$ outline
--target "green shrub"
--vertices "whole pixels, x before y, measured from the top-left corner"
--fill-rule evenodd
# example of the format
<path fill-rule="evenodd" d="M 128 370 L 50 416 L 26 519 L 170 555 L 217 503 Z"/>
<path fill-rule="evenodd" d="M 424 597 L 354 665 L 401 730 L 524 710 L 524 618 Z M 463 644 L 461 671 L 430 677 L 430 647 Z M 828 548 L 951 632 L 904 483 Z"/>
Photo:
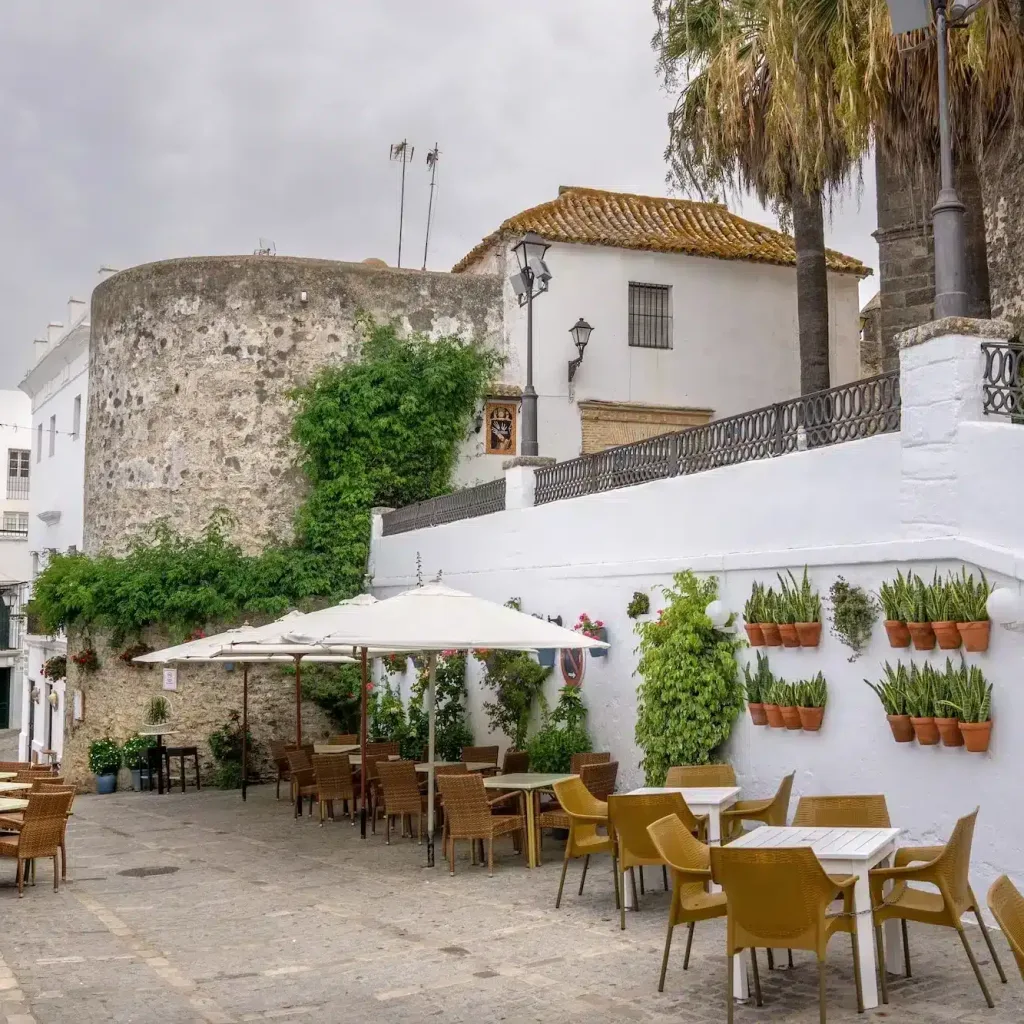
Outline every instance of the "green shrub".
<path fill-rule="evenodd" d="M 475 650 L 474 657 L 483 664 L 485 671 L 483 684 L 494 692 L 496 698 L 483 704 L 492 731 L 500 731 L 510 738 L 514 749 L 524 750 L 531 712 L 534 703 L 552 669 L 541 667 L 528 652 Z M 519 599 L 511 599 L 506 605 L 519 609 Z"/>
<path fill-rule="evenodd" d="M 473 734 L 467 722 L 465 705 L 467 697 L 465 678 L 467 661 L 464 651 L 444 651 L 437 659 L 435 674 L 435 755 L 438 760 L 459 761 L 463 747 L 473 745 Z M 412 689 L 408 711 L 408 736 L 402 751 L 404 757 L 418 760 L 428 741 L 428 721 L 425 706 L 425 696 L 428 683 L 428 667 L 425 663 L 419 669 L 417 680 Z"/>
<path fill-rule="evenodd" d="M 586 710 L 583 704 L 579 685 L 566 685 L 559 691 L 559 699 L 553 712 L 549 712 L 541 695 L 544 713 L 542 727 L 527 744 L 531 770 L 539 772 L 569 772 L 572 754 L 588 752 L 593 748 L 585 726 Z"/>
<path fill-rule="evenodd" d="M 833 612 L 832 633 L 854 652 L 848 660 L 853 662 L 863 651 L 869 642 L 873 626 L 879 611 L 878 604 L 870 594 L 859 586 L 849 584 L 841 575 L 832 584 L 829 594 Z"/>
<path fill-rule="evenodd" d="M 121 749 L 124 766 L 132 770 L 140 770 L 148 767 L 148 750 L 155 745 L 155 736 L 142 736 L 135 734 L 126 740 Z"/>
<path fill-rule="evenodd" d="M 122 757 L 121 750 L 116 742 L 108 737 L 90 742 L 88 757 L 89 769 L 95 776 L 117 774 L 122 764 Z"/>
<path fill-rule="evenodd" d="M 240 764 L 242 760 L 242 745 L 243 733 L 239 711 L 231 711 L 226 723 L 209 735 L 208 741 L 212 755 L 218 763 L 234 762 Z M 251 733 L 246 735 L 246 745 L 251 758 L 254 745 Z"/>

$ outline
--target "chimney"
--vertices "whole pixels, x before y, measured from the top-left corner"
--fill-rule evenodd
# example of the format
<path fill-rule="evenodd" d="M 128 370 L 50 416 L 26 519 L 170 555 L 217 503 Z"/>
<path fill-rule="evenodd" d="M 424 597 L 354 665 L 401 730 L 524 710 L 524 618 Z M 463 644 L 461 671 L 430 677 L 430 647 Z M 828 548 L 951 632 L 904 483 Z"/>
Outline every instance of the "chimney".
<path fill-rule="evenodd" d="M 64 331 L 64 325 L 59 322 L 55 322 L 51 321 L 47 326 L 47 340 L 49 344 L 55 344 L 60 338 Z"/>
<path fill-rule="evenodd" d="M 33 340 L 33 354 L 34 362 L 37 363 L 43 358 L 48 348 L 48 343 L 46 339 L 38 338 Z"/>
<path fill-rule="evenodd" d="M 72 327 L 85 317 L 87 312 L 87 305 L 86 301 L 72 297 L 68 299 L 68 324 Z"/>

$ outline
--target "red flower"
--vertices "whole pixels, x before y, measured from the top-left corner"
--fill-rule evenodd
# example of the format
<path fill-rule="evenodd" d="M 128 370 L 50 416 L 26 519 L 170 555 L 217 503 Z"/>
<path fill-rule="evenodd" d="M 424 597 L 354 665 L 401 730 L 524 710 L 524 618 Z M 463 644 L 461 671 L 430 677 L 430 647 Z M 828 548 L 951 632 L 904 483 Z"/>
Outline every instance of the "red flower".
<path fill-rule="evenodd" d="M 373 682 L 366 682 L 366 692 L 369 694 L 373 692 L 374 686 Z"/>

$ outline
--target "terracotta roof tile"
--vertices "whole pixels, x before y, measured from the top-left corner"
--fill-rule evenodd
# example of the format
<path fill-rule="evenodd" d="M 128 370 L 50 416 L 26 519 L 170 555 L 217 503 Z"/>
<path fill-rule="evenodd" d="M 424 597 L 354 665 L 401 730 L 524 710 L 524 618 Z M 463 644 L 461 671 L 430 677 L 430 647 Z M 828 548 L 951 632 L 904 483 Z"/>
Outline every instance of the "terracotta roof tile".
<path fill-rule="evenodd" d="M 497 240 L 534 231 L 550 242 L 600 245 L 640 250 L 680 253 L 706 257 L 794 266 L 796 261 L 793 237 L 737 216 L 721 205 L 676 198 L 653 197 L 578 187 L 561 187 L 558 198 L 510 217 L 493 233 L 485 238 L 452 268 L 455 273 L 464 271 L 484 255 Z M 826 250 L 827 265 L 832 271 L 865 277 L 873 272 L 859 260 L 832 250 Z"/>

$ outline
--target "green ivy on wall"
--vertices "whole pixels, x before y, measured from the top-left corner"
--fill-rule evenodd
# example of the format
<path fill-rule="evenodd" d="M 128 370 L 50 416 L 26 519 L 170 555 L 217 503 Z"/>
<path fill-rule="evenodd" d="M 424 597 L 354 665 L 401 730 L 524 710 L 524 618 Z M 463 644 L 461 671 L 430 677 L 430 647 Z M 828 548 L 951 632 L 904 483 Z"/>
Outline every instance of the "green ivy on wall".
<path fill-rule="evenodd" d="M 716 577 L 700 580 L 690 570 L 676 574 L 673 586 L 665 589 L 666 604 L 654 621 L 637 622 L 636 631 L 640 637 L 638 670 L 636 741 L 644 752 L 643 765 L 648 785 L 662 785 L 669 766 L 708 763 L 716 749 L 729 737 L 734 721 L 744 706 L 742 687 L 738 679 L 736 653 L 741 641 L 733 635 L 715 629 L 705 614 L 705 607 L 719 595 Z"/>

